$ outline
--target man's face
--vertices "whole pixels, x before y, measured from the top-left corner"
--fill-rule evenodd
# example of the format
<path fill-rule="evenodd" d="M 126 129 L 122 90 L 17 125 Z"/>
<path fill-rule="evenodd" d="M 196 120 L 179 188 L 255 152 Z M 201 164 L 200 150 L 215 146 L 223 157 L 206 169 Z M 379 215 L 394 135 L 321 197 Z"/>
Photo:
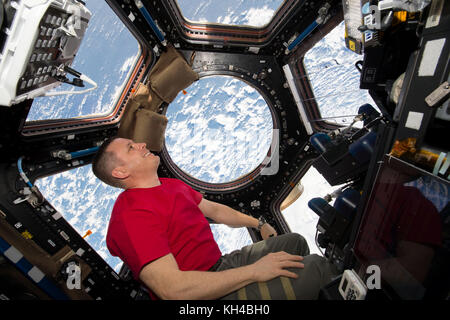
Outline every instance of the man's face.
<path fill-rule="evenodd" d="M 119 166 L 126 168 L 129 174 L 133 176 L 137 176 L 150 173 L 156 173 L 160 160 L 159 156 L 155 155 L 148 150 L 145 143 L 137 143 L 129 139 L 119 138 L 116 139 L 108 146 L 107 151 L 114 153 L 121 162 Z"/>

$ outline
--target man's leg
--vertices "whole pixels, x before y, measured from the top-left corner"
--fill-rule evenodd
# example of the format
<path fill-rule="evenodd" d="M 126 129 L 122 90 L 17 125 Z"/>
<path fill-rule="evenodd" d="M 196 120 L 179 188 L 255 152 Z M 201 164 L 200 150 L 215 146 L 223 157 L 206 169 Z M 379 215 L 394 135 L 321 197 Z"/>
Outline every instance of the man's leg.
<path fill-rule="evenodd" d="M 219 268 L 220 270 L 224 270 L 254 263 L 262 257 L 272 252 L 284 251 L 291 254 L 305 256 L 309 254 L 309 248 L 307 242 L 301 235 L 294 233 L 284 234 L 276 237 L 272 237 L 262 241 L 246 246 L 239 250 L 237 250 L 223 256 L 223 261 Z"/>
<path fill-rule="evenodd" d="M 262 299 L 317 299 L 321 287 L 329 283 L 333 277 L 338 274 L 336 268 L 324 258 L 317 255 L 309 255 L 309 249 L 306 240 L 300 235 L 294 233 L 282 235 L 262 241 L 225 255 L 222 263 L 219 267 L 217 271 L 224 270 L 254 263 L 262 257 L 272 252 L 284 251 L 293 254 L 304 256 L 303 262 L 305 266 L 303 269 L 293 268 L 287 269 L 300 275 L 297 279 L 292 279 L 285 277 L 279 277 L 266 282 L 253 283 L 222 298 L 227 299 L 240 300 L 253 299 L 257 300 Z"/>

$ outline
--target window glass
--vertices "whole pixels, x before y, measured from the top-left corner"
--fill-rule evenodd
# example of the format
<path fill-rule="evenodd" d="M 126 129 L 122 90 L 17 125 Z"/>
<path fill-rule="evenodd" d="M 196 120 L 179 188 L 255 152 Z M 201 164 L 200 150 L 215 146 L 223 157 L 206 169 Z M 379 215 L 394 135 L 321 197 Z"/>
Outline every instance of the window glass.
<path fill-rule="evenodd" d="M 170 156 L 180 169 L 194 177 L 205 182 L 214 183 L 223 183 L 232 181 L 252 171 L 261 164 L 268 152 L 272 138 L 273 124 L 272 116 L 267 104 L 258 91 L 244 82 L 235 78 L 227 76 L 214 76 L 201 79 L 189 87 L 186 95 L 181 94 L 169 105 L 166 115 L 169 121 L 167 126 L 165 143 Z"/>
<path fill-rule="evenodd" d="M 245 246 L 253 243 L 246 227 L 238 228 L 232 228 L 222 224 L 210 224 L 213 234 L 214 238 L 218 244 L 220 249 L 223 254 L 231 253 L 233 251 L 238 250 Z"/>
<path fill-rule="evenodd" d="M 120 259 L 111 256 L 106 246 L 106 236 L 109 220 L 115 200 L 122 190 L 114 188 L 100 182 L 92 173 L 91 165 L 78 168 L 40 179 L 34 182 L 44 196 L 63 216 L 68 223 L 83 237 L 90 230 L 92 234 L 84 238 L 108 264 L 117 272 L 119 271 L 122 263 Z"/>
<path fill-rule="evenodd" d="M 346 48 L 344 39 L 345 29 L 345 24 L 342 22 L 306 53 L 304 60 L 304 65 L 307 72 L 322 119 L 341 125 L 350 125 L 360 106 L 366 103 L 370 104 L 377 110 L 379 110 L 366 90 L 359 89 L 360 74 L 354 65 L 358 60 L 362 60 L 362 56 L 355 53 Z M 326 179 L 312 166 L 301 180 L 304 190 L 302 195 L 289 207 L 282 211 L 283 215 L 291 230 L 304 236 L 308 243 L 311 252 L 320 254 L 320 250 L 315 243 L 316 228 L 319 218 L 316 213 L 308 207 L 308 202 L 315 197 L 323 197 L 342 187 L 342 185 L 330 186 Z M 355 127 L 361 127 L 362 123 L 357 123 Z M 334 199 L 330 204 L 334 203 Z"/>
<path fill-rule="evenodd" d="M 311 199 L 319 197 L 322 198 L 343 186 L 344 185 L 331 186 L 321 174 L 312 166 L 301 179 L 301 183 L 303 186 L 303 192 L 297 200 L 288 207 L 282 211 L 282 215 L 292 231 L 301 235 L 306 239 L 311 253 L 321 254 L 321 250 L 324 251 L 324 248 L 319 249 L 315 242 L 316 228 L 319 218 L 317 214 L 309 208 L 308 203 Z M 333 205 L 334 203 L 334 199 L 328 204 Z"/>
<path fill-rule="evenodd" d="M 431 297 L 439 299 L 448 296 L 448 282 L 442 281 L 448 271 L 448 267 L 438 267 L 442 261 L 449 261 L 450 255 L 448 248 L 449 243 L 448 232 L 450 189 L 448 181 L 396 158 L 385 155 L 381 163 L 373 186 L 368 198 L 365 210 L 355 243 L 354 250 L 355 254 L 362 266 L 377 265 L 383 271 L 380 275 L 386 284 L 384 288 L 389 287 L 403 300 L 417 300 Z"/>
<path fill-rule="evenodd" d="M 216 0 L 177 0 L 178 4 L 182 13 L 187 20 L 198 22 L 205 22 L 226 24 L 233 25 L 246 25 L 256 27 L 260 27 L 269 23 L 272 19 L 275 13 L 284 1 L 280 0 L 245 0 L 247 1 L 237 0 L 218 1 Z"/>
<path fill-rule="evenodd" d="M 368 93 L 368 90 L 359 89 L 360 73 L 355 66 L 356 61 L 362 60 L 362 56 L 355 53 L 345 47 L 345 42 L 344 38 L 345 30 L 345 24 L 343 22 L 328 34 L 312 48 L 308 51 L 304 58 L 304 63 L 314 94 L 315 98 L 321 114 L 321 118 L 340 125 L 350 125 L 360 106 L 366 103 L 370 104 L 378 111 L 377 107 Z M 356 127 L 361 127 L 361 122 Z"/>
<path fill-rule="evenodd" d="M 115 14 L 105 1 L 88 1 L 87 8 L 91 11 L 92 16 L 76 58 L 72 64 L 72 68 L 86 75 L 98 84 L 98 89 L 84 94 L 77 94 L 48 97 L 40 97 L 35 99 L 26 121 L 70 118 L 109 113 L 123 90 L 123 86 L 129 77 L 135 62 L 140 53 L 138 42 Z M 71 90 L 79 91 L 92 86 L 85 82 L 85 88 L 74 87 L 65 83 L 54 90 L 63 91 Z"/>

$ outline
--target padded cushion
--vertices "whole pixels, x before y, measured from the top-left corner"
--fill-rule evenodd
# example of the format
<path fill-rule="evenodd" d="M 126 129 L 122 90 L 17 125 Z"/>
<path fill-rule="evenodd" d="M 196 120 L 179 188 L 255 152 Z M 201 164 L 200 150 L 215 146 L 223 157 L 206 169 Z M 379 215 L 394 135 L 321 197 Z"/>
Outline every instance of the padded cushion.
<path fill-rule="evenodd" d="M 198 74 L 194 72 L 185 60 L 183 56 L 175 50 L 172 46 L 168 46 L 167 50 L 163 52 L 155 65 L 151 70 L 147 84 L 140 83 L 136 91 L 128 101 L 120 124 L 118 135 L 120 137 L 131 139 L 137 142 L 145 142 L 149 150 L 158 152 L 162 150 L 165 132 L 168 120 L 164 115 L 157 113 L 163 102 L 168 103 L 172 102 L 180 91 L 184 89 L 198 79 Z"/>
<path fill-rule="evenodd" d="M 192 70 L 192 69 L 185 60 L 184 57 L 171 46 L 169 46 L 166 52 L 163 53 L 151 72 L 149 78 L 149 86 L 164 102 L 171 103 L 180 91 L 186 88 L 195 81 L 199 79 L 198 74 Z"/>

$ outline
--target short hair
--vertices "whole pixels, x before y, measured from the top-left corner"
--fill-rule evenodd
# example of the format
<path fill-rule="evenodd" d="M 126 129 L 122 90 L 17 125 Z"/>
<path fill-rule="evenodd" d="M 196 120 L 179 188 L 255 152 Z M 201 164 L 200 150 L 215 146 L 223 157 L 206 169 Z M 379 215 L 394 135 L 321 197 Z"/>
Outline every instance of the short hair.
<path fill-rule="evenodd" d="M 125 186 L 120 179 L 116 178 L 112 176 L 112 170 L 122 161 L 114 154 L 116 153 L 107 150 L 108 146 L 115 140 L 120 137 L 114 136 L 104 141 L 102 145 L 99 148 L 92 162 L 92 170 L 95 176 L 102 181 L 107 184 L 114 187 L 125 189 Z"/>

